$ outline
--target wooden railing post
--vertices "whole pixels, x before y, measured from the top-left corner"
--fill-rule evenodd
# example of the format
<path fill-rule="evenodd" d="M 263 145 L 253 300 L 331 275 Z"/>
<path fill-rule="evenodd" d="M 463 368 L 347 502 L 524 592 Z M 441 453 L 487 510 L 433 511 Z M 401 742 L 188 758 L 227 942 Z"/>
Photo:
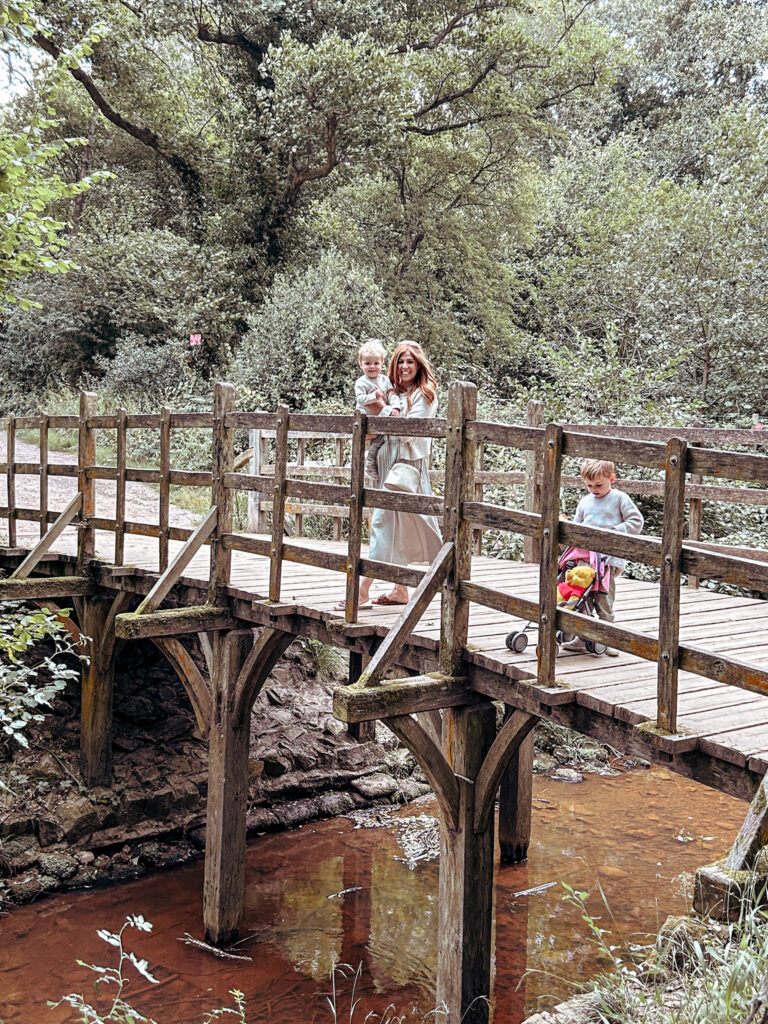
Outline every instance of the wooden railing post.
<path fill-rule="evenodd" d="M 15 450 L 16 446 L 15 439 L 16 433 L 15 416 L 9 414 L 6 419 L 6 487 L 8 515 L 8 545 L 12 548 L 16 546 L 17 542 L 16 513 L 15 486 Z"/>
<path fill-rule="evenodd" d="M 115 565 L 122 565 L 124 561 L 126 510 L 126 476 L 127 454 L 127 411 L 123 408 L 119 408 L 117 414 L 116 443 L 116 460 L 117 476 L 116 483 L 115 516 L 116 523 L 115 536 Z"/>
<path fill-rule="evenodd" d="M 49 416 L 42 413 L 40 423 L 40 470 L 39 487 L 40 527 L 40 538 L 44 536 L 48 529 L 49 481 Z"/>
<path fill-rule="evenodd" d="M 701 541 L 702 534 L 703 502 L 701 498 L 690 498 L 689 503 L 689 525 L 688 536 L 690 540 L 697 541 Z M 693 575 L 689 575 L 688 580 L 688 586 L 695 588 L 699 587 L 699 577 Z M 702 484 L 704 478 L 702 474 L 692 474 L 690 480 L 690 484 Z"/>
<path fill-rule="evenodd" d="M 218 509 L 216 528 L 211 538 L 209 604 L 218 605 L 222 599 L 222 592 L 229 584 L 231 561 L 231 551 L 223 546 L 222 536 L 232 532 L 233 518 L 233 504 L 232 493 L 224 484 L 225 474 L 234 471 L 234 430 L 227 425 L 226 415 L 234 408 L 234 387 L 228 383 L 217 382 L 214 391 L 212 445 L 212 487 L 211 504 Z"/>
<path fill-rule="evenodd" d="M 160 469 L 161 475 L 159 497 L 159 513 L 158 517 L 159 531 L 159 567 L 161 574 L 167 568 L 169 557 L 169 519 L 170 497 L 170 442 L 171 438 L 170 417 L 170 409 L 164 406 L 161 410 L 160 440 Z"/>
<path fill-rule="evenodd" d="M 272 509 L 272 533 L 269 588 L 269 597 L 271 601 L 279 601 L 281 584 L 283 537 L 284 533 L 288 450 L 289 410 L 287 406 L 281 404 L 278 408 L 278 416 L 276 424 L 276 437 L 275 464 Z"/>
<path fill-rule="evenodd" d="M 341 469 L 344 467 L 344 442 L 343 438 L 337 438 L 335 445 L 336 450 L 335 457 L 335 465 Z M 339 516 L 333 516 L 333 539 L 337 541 L 341 540 L 342 534 L 342 518 Z M 342 483 L 345 474 L 341 473 L 334 478 L 336 483 Z"/>
<path fill-rule="evenodd" d="M 305 462 L 306 438 L 300 437 L 297 441 L 297 467 L 303 467 Z M 295 515 L 295 535 L 299 537 L 303 536 L 303 516 L 300 512 Z"/>
<path fill-rule="evenodd" d="M 88 426 L 88 418 L 97 414 L 98 405 L 96 393 L 82 392 L 80 396 L 78 449 L 78 488 L 82 496 L 78 537 L 77 569 L 79 574 L 83 573 L 87 565 L 95 556 L 95 531 L 89 521 L 95 516 L 95 501 L 96 485 L 94 480 L 88 478 L 87 470 L 96 464 L 96 455 L 95 431 Z"/>
<path fill-rule="evenodd" d="M 460 581 L 470 579 L 473 532 L 471 524 L 463 518 L 462 503 L 473 499 L 476 444 L 465 438 L 465 422 L 476 418 L 477 389 L 474 384 L 458 381 L 450 386 L 447 413 L 443 534 L 444 542 L 453 542 L 455 553 L 453 563 L 443 586 L 439 659 L 440 671 L 451 676 L 460 674 L 468 632 L 469 602 L 459 596 Z"/>
<path fill-rule="evenodd" d="M 525 512 L 541 513 L 542 499 L 540 479 L 542 470 L 542 457 L 534 452 L 528 451 L 526 457 Z M 544 422 L 544 407 L 542 402 L 535 400 L 530 400 L 527 405 L 526 416 L 526 424 L 530 427 L 541 427 Z M 526 536 L 523 543 L 523 558 L 525 562 L 538 562 L 540 558 L 540 542 L 538 538 Z"/>
<path fill-rule="evenodd" d="M 473 547 L 473 554 L 480 556 L 482 553 L 482 544 L 483 532 L 482 528 L 476 528 L 474 532 Z M 484 452 L 485 446 L 482 442 L 476 445 L 476 460 L 475 465 L 476 471 L 482 472 L 484 463 Z M 484 484 L 476 481 L 475 486 L 474 500 L 480 502 L 484 501 Z"/>
<path fill-rule="evenodd" d="M 541 522 L 539 603 L 538 682 L 540 686 L 551 687 L 555 685 L 557 582 L 557 570 L 559 551 L 558 533 L 559 529 L 561 477 L 563 438 L 563 427 L 556 424 L 548 424 L 545 431 L 541 504 Z"/>
<path fill-rule="evenodd" d="M 351 452 L 348 553 L 347 558 L 347 580 L 345 606 L 345 617 L 347 622 L 356 622 L 358 613 L 360 574 L 360 558 L 363 528 L 365 443 L 367 431 L 367 417 L 358 410 L 355 414 L 352 439 Z"/>
<path fill-rule="evenodd" d="M 657 697 L 658 703 L 657 726 L 668 733 L 676 733 L 677 719 L 678 685 L 680 593 L 680 579 L 683 536 L 687 442 L 679 438 L 672 438 L 667 442 L 661 560 L 659 618 L 659 656 L 657 682 Z"/>

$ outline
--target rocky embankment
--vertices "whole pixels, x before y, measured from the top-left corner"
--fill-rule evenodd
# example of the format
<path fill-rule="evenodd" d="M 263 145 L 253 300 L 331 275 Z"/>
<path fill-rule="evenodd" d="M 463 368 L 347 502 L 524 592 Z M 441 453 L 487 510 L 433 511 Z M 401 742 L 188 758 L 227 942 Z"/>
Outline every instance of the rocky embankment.
<path fill-rule="evenodd" d="M 207 743 L 199 732 L 186 694 L 176 676 L 153 645 L 136 644 L 127 647 L 116 677 L 114 723 L 114 785 L 110 788 L 84 789 L 79 778 L 79 687 L 72 685 L 30 738 L 30 749 L 15 748 L 0 763 L 0 908 L 29 901 L 46 892 L 95 886 L 129 878 L 200 855 L 205 846 L 205 804 L 207 784 Z M 380 725 L 376 742 L 356 743 L 331 713 L 331 682 L 319 675 L 312 655 L 296 643 L 276 667 L 255 705 L 251 728 L 248 835 L 297 826 L 314 819 L 342 814 L 359 808 L 407 801 L 430 791 L 411 755 Z"/>

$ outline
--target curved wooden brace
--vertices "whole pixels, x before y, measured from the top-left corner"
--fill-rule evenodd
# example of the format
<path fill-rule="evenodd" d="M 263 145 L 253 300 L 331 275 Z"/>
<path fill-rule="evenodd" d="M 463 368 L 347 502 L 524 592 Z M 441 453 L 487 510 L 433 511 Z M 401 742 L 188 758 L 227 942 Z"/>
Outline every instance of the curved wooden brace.
<path fill-rule="evenodd" d="M 266 626 L 254 641 L 251 649 L 238 675 L 233 696 L 233 719 L 235 728 L 245 723 L 250 715 L 253 704 L 269 674 L 285 651 L 296 638 L 293 634 Z"/>
<path fill-rule="evenodd" d="M 198 727 L 206 735 L 210 727 L 212 700 L 209 686 L 195 663 L 180 641 L 172 638 L 152 638 L 152 641 L 173 667 L 182 683 L 190 701 Z"/>
<path fill-rule="evenodd" d="M 408 714 L 382 719 L 383 723 L 405 744 L 421 766 L 434 791 L 447 825 L 453 830 L 458 829 L 459 799 L 459 787 L 457 779 L 439 747 L 419 722 Z"/>
<path fill-rule="evenodd" d="M 481 832 L 486 828 L 493 809 L 497 790 L 504 772 L 510 760 L 522 742 L 536 724 L 537 716 L 516 710 L 507 720 L 499 731 L 484 760 L 475 784 L 474 831 Z"/>

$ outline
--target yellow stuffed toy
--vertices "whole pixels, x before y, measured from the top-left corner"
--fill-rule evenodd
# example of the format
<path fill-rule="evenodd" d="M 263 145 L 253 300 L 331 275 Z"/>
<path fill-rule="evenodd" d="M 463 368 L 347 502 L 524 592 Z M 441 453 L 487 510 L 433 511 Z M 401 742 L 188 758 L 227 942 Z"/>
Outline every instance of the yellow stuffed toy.
<path fill-rule="evenodd" d="M 593 583 L 596 573 L 590 565 L 582 564 L 574 567 L 566 572 L 565 580 L 558 585 L 559 603 L 572 608 L 587 589 Z"/>

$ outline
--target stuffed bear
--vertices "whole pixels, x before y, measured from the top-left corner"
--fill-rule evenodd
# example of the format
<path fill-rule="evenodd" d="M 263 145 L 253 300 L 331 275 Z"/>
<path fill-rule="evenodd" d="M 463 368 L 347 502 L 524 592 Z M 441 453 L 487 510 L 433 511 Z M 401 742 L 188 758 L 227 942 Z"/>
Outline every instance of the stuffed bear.
<path fill-rule="evenodd" d="M 565 580 L 558 585 L 559 602 L 572 608 L 595 579 L 595 571 L 590 565 L 579 565 L 566 572 Z"/>

